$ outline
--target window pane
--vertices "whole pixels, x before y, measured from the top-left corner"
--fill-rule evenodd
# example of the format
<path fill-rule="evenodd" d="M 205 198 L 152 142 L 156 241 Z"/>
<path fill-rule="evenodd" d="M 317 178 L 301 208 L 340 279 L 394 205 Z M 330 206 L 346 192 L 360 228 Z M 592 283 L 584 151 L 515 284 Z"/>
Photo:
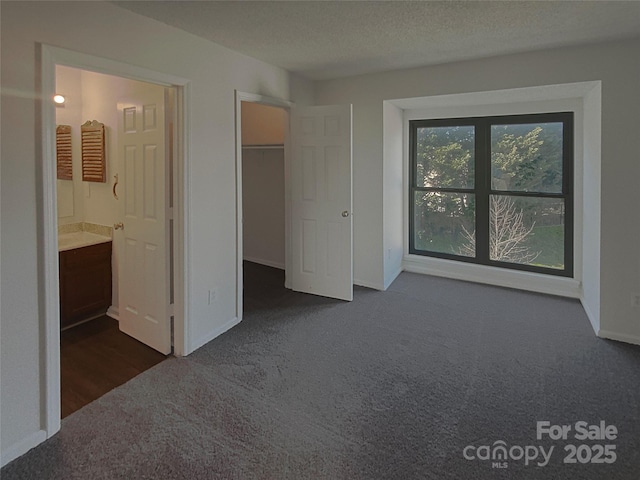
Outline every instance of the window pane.
<path fill-rule="evenodd" d="M 491 195 L 490 202 L 489 237 L 490 259 L 500 261 L 560 269 L 564 269 L 564 232 L 565 212 L 563 199 L 520 197 L 501 195 Z"/>
<path fill-rule="evenodd" d="M 492 190 L 502 190 L 553 193 L 562 193 L 563 147 L 563 124 L 559 122 L 549 123 L 497 125 L 491 125 L 491 156 Z"/>
<path fill-rule="evenodd" d="M 417 158 L 415 175 L 416 187 L 457 188 L 474 188 L 474 126 L 452 126 L 450 127 L 431 127 L 417 128 L 416 149 Z"/>
<path fill-rule="evenodd" d="M 414 246 L 416 250 L 420 250 L 475 257 L 475 196 L 471 194 L 432 192 L 414 192 Z"/>

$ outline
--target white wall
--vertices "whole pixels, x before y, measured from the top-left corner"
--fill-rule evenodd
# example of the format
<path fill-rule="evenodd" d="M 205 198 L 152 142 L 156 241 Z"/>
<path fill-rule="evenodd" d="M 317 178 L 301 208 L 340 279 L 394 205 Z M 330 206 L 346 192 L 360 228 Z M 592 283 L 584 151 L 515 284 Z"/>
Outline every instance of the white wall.
<path fill-rule="evenodd" d="M 72 162 L 73 180 L 57 180 L 58 204 L 58 221 L 59 225 L 81 222 L 84 218 L 84 208 L 82 190 L 82 177 L 80 157 L 81 153 L 81 142 L 80 127 L 82 123 L 82 97 L 76 93 L 82 90 L 81 72 L 76 69 L 61 66 L 56 68 L 56 82 L 57 92 L 65 96 L 66 100 L 64 106 L 56 107 L 56 125 L 71 125 L 72 149 Z M 69 210 L 72 214 L 68 215 Z"/>
<path fill-rule="evenodd" d="M 583 128 L 585 132 L 600 132 L 600 135 L 585 135 L 582 148 L 583 162 L 583 175 L 585 179 L 597 178 L 599 182 L 589 182 L 582 194 L 583 226 L 582 257 L 582 273 L 583 277 L 581 301 L 595 331 L 600 332 L 602 327 L 601 318 L 601 271 L 602 253 L 601 238 L 602 218 L 601 214 L 602 206 L 601 190 L 602 182 L 602 97 L 602 90 L 601 86 L 590 92 L 584 99 L 584 112 L 599 110 L 600 115 L 585 115 Z M 640 277 L 636 283 L 640 284 Z"/>
<path fill-rule="evenodd" d="M 285 269 L 285 195 L 284 172 L 284 148 L 276 149 L 243 149 L 242 159 L 243 173 L 242 183 L 243 203 L 243 256 L 246 260 L 282 269 Z"/>
<path fill-rule="evenodd" d="M 355 277 L 363 284 L 384 286 L 394 264 L 385 262 L 385 249 L 392 234 L 388 229 L 398 227 L 393 217 L 398 211 L 389 205 L 382 185 L 388 185 L 383 157 L 383 124 L 394 112 L 383 113 L 383 101 L 392 99 L 439 95 L 602 80 L 602 177 L 601 192 L 592 192 L 594 198 L 601 194 L 601 225 L 600 301 L 601 335 L 640 343 L 640 310 L 631 306 L 630 293 L 640 291 L 640 273 L 639 269 L 640 221 L 637 207 L 640 203 L 640 190 L 637 186 L 640 178 L 639 149 L 635 140 L 640 129 L 640 95 L 636 92 L 640 79 L 640 39 L 578 47 L 564 48 L 513 55 L 320 82 L 316 83 L 316 99 L 318 104 L 352 103 L 354 115 L 354 209 Z M 585 210 L 585 222 L 594 221 L 593 210 Z M 598 276 L 597 266 L 588 264 L 589 271 Z M 585 258 L 589 258 L 589 251 L 584 251 Z M 591 308 L 598 308 L 596 303 L 591 303 Z"/>
<path fill-rule="evenodd" d="M 283 145 L 285 141 L 285 137 L 286 111 L 282 108 L 250 102 L 241 102 L 241 113 L 242 145 Z"/>
<path fill-rule="evenodd" d="M 383 224 L 383 289 L 388 287 L 402 270 L 403 246 L 404 239 L 403 230 L 404 226 L 403 209 L 404 197 L 397 192 L 402 192 L 403 186 L 403 159 L 404 149 L 403 110 L 388 101 L 383 104 L 383 197 L 384 201 Z"/>
<path fill-rule="evenodd" d="M 39 42 L 118 61 L 190 80 L 191 92 L 188 108 L 190 125 L 187 200 L 189 211 L 187 238 L 189 255 L 185 266 L 188 295 L 185 299 L 189 313 L 188 344 L 192 350 L 232 324 L 236 315 L 235 162 L 235 90 L 291 100 L 288 72 L 104 2 L 2 2 L 1 28 L 2 130 L 2 178 L 1 360 L 0 448 L 4 464 L 46 437 L 41 386 L 44 382 L 42 350 L 43 327 L 42 294 L 43 275 L 42 210 L 40 203 L 41 154 L 38 141 L 40 117 L 37 108 L 37 48 Z M 313 86 L 296 77 L 294 90 L 303 100 L 313 98 Z M 216 302 L 208 306 L 208 290 L 216 288 L 218 293 Z"/>

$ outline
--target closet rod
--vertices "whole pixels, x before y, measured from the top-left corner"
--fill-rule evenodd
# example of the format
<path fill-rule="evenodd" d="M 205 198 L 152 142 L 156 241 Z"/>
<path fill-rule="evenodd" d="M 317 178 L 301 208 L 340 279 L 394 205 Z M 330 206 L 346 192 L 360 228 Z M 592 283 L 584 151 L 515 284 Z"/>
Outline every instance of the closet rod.
<path fill-rule="evenodd" d="M 278 145 L 274 145 L 270 144 L 272 145 L 243 145 L 242 148 L 245 149 L 258 150 L 258 149 L 262 150 L 283 149 L 284 145 L 280 144 Z"/>

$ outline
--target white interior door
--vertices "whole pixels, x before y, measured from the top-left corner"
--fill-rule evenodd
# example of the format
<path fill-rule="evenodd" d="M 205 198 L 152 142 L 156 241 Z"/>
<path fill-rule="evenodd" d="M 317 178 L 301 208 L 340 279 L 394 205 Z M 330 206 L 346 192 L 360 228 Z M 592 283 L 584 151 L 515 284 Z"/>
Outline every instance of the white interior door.
<path fill-rule="evenodd" d="M 332 106 L 299 107 L 293 108 L 292 134 L 293 153 L 291 164 L 291 237 L 292 259 L 291 288 L 297 291 L 346 300 L 353 300 L 352 195 L 352 105 Z"/>
<path fill-rule="evenodd" d="M 142 86 L 129 93 L 118 105 L 118 139 L 120 162 L 119 202 L 121 209 L 122 230 L 113 232 L 115 237 L 119 236 L 119 317 L 120 330 L 164 354 L 171 353 L 171 325 L 169 313 L 169 279 L 167 247 L 167 221 L 165 139 L 165 91 L 161 86 Z"/>

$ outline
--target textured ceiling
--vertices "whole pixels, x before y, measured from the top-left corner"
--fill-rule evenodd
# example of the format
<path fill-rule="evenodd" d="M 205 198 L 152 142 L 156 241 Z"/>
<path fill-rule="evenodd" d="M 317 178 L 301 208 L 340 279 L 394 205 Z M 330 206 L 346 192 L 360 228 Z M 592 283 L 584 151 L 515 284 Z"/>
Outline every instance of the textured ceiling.
<path fill-rule="evenodd" d="M 316 80 L 434 64 L 556 47 L 640 36 L 640 1 L 622 1 L 339 1 L 115 1 L 119 6 L 176 27 L 248 55 Z"/>

